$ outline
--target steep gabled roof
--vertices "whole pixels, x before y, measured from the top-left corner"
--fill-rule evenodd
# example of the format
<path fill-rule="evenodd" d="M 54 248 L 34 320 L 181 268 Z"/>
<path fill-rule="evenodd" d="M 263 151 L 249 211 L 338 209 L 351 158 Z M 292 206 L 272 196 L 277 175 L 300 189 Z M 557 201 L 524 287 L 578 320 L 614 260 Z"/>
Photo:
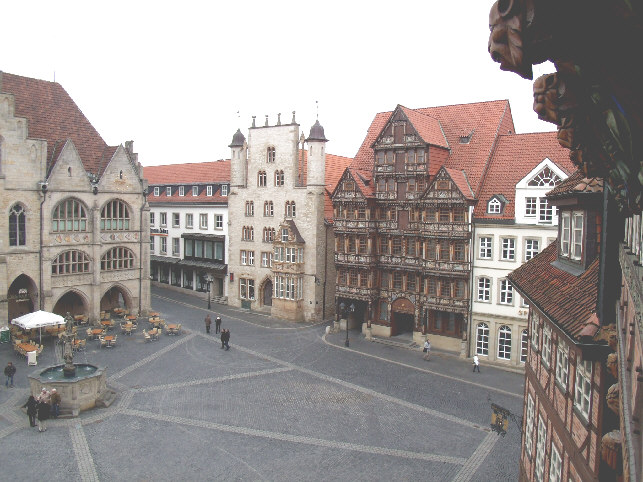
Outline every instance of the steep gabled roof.
<path fill-rule="evenodd" d="M 561 198 L 569 196 L 575 196 L 582 193 L 587 194 L 603 192 L 603 178 L 587 178 L 582 171 L 578 170 L 571 175 L 571 176 L 547 193 L 547 196 L 553 198 Z"/>
<path fill-rule="evenodd" d="M 472 201 L 475 199 L 474 193 L 472 192 L 471 187 L 467 179 L 466 173 L 462 170 L 457 170 L 444 167 L 444 169 L 465 198 Z"/>
<path fill-rule="evenodd" d="M 510 220 L 515 219 L 515 199 L 516 185 L 547 157 L 567 175 L 572 174 L 576 168 L 569 158 L 569 151 L 558 144 L 556 131 L 540 133 L 505 135 L 499 137 L 498 143 L 491 160 L 479 193 L 479 201 L 474 211 L 474 217 L 480 219 L 484 218 Z M 487 214 L 487 203 L 495 195 L 503 195 L 507 202 L 502 213 L 491 215 Z"/>
<path fill-rule="evenodd" d="M 399 106 L 425 143 L 446 148 L 450 148 L 448 142 L 445 136 L 439 121 L 432 117 L 423 113 L 400 106 Z"/>
<path fill-rule="evenodd" d="M 576 276 L 558 268 L 552 264 L 557 258 L 558 242 L 551 244 L 538 255 L 508 275 L 509 280 L 526 298 L 559 327 L 574 339 L 580 340 L 581 335 L 589 334 L 593 335 L 598 327 L 595 314 L 597 298 L 599 267 L 599 261 L 598 256 L 581 275 Z"/>
<path fill-rule="evenodd" d="M 28 123 L 28 137 L 47 140 L 47 173 L 55 162 L 65 142 L 69 139 L 74 143 L 86 171 L 101 176 L 118 147 L 108 146 L 63 87 L 57 83 L 0 72 L 0 91 L 14 95 L 15 105 L 14 116 L 26 118 Z"/>
<path fill-rule="evenodd" d="M 482 177 L 489 161 L 498 136 L 515 132 L 508 100 L 483 102 L 414 109 L 406 109 L 421 125 L 420 118 L 427 121 L 426 129 L 432 132 L 430 125 L 439 125 L 450 151 L 448 158 L 443 165 L 453 169 L 465 171 L 469 183 L 474 194 L 478 193 Z M 390 119 L 392 112 L 377 113 L 368 129 L 367 134 L 350 167 L 368 172 L 371 179 L 374 161 L 373 144 Z M 465 143 L 461 143 L 460 139 L 464 132 L 472 137 Z"/>

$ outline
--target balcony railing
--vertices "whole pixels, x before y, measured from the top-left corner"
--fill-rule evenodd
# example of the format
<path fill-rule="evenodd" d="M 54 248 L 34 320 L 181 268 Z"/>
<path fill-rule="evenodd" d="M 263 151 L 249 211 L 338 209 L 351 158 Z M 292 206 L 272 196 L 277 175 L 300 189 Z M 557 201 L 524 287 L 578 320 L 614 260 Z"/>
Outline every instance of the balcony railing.
<path fill-rule="evenodd" d="M 336 295 L 341 296 L 349 296 L 365 300 L 374 299 L 378 297 L 378 290 L 375 288 L 360 287 L 350 286 L 336 285 Z"/>
<path fill-rule="evenodd" d="M 335 253 L 335 262 L 338 263 L 354 264 L 361 265 L 371 265 L 377 263 L 377 255 L 360 254 L 352 253 Z"/>
<path fill-rule="evenodd" d="M 375 229 L 379 223 L 375 220 L 363 219 L 334 219 L 334 224 L 335 230 L 344 229 Z"/>
<path fill-rule="evenodd" d="M 376 192 L 376 198 L 379 200 L 396 200 L 397 198 L 397 192 L 395 191 L 385 191 L 381 192 Z"/>
<path fill-rule="evenodd" d="M 460 313 L 468 313 L 469 304 L 469 300 L 465 299 L 459 299 L 442 297 L 427 295 L 422 297 L 422 305 L 439 310 L 450 311 L 454 311 Z"/>
<path fill-rule="evenodd" d="M 409 224 L 409 229 L 416 230 L 429 234 L 434 233 L 460 234 L 465 235 L 462 237 L 470 237 L 469 223 L 444 223 L 433 221 L 411 221 Z"/>

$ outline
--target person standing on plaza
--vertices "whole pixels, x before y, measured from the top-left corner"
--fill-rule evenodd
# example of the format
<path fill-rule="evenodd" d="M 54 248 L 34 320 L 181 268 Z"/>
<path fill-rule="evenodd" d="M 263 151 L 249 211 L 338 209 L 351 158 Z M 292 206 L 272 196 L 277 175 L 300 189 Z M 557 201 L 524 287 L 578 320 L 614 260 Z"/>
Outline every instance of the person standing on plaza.
<path fill-rule="evenodd" d="M 218 333 L 220 333 L 221 329 L 221 325 L 222 321 L 220 316 L 217 316 L 215 322 L 215 334 Z"/>
<path fill-rule="evenodd" d="M 61 396 L 57 392 L 56 388 L 53 388 L 51 392 L 50 399 L 51 406 L 52 412 L 52 417 L 56 419 L 59 415 L 60 411 Z"/>
<path fill-rule="evenodd" d="M 4 373 L 7 378 L 6 379 L 5 386 L 13 388 L 14 384 L 14 376 L 16 372 L 16 369 L 12 362 L 8 362 L 8 363 L 4 370 Z"/>
<path fill-rule="evenodd" d="M 36 419 L 38 403 L 33 395 L 30 395 L 26 403 L 22 407 L 27 409 L 27 414 L 29 418 L 30 427 L 36 427 Z"/>
<path fill-rule="evenodd" d="M 205 318 L 205 322 L 206 334 L 209 334 L 212 320 L 211 319 L 210 314 L 207 314 Z"/>
<path fill-rule="evenodd" d="M 427 338 L 424 345 L 423 352 L 424 352 L 423 359 L 427 361 L 430 359 L 431 344 L 430 343 L 429 339 Z"/>
<path fill-rule="evenodd" d="M 473 372 L 476 372 L 480 373 L 479 360 L 479 358 L 477 354 L 475 354 L 473 358 Z"/>
<path fill-rule="evenodd" d="M 49 394 L 44 387 L 42 390 L 41 396 L 39 397 L 37 409 L 38 411 L 37 418 L 38 416 L 38 426 L 39 432 L 43 432 L 47 430 L 46 423 L 50 416 Z"/>
<path fill-rule="evenodd" d="M 230 333 L 229 329 L 223 329 L 221 333 L 222 348 L 226 348 L 224 349 L 228 351 L 229 347 Z"/>

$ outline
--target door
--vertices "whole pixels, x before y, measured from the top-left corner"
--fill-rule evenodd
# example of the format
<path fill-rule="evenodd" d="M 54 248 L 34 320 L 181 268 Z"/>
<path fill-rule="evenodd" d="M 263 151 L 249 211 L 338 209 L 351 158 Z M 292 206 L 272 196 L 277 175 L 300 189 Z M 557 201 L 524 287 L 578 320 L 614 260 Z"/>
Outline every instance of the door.
<path fill-rule="evenodd" d="M 272 294 L 273 286 L 271 281 L 267 281 L 264 285 L 263 290 L 263 305 L 266 306 L 272 306 Z"/>

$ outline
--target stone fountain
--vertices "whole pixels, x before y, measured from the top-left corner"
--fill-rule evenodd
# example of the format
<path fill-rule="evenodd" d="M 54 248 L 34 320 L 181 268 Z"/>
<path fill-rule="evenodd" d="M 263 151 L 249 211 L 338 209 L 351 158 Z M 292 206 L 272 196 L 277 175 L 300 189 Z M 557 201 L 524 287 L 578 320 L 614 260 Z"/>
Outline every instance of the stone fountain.
<path fill-rule="evenodd" d="M 98 406 L 107 406 L 114 400 L 115 392 L 106 386 L 105 368 L 98 367 L 90 364 L 74 363 L 72 346 L 74 337 L 73 330 L 73 320 L 68 312 L 65 318 L 66 324 L 66 329 L 62 336 L 64 365 L 57 365 L 48 367 L 44 370 L 38 370 L 28 376 L 30 384 L 31 393 L 37 397 L 44 386 L 48 391 L 55 387 L 61 398 L 60 413 L 76 416 L 82 411 L 88 410 Z"/>

